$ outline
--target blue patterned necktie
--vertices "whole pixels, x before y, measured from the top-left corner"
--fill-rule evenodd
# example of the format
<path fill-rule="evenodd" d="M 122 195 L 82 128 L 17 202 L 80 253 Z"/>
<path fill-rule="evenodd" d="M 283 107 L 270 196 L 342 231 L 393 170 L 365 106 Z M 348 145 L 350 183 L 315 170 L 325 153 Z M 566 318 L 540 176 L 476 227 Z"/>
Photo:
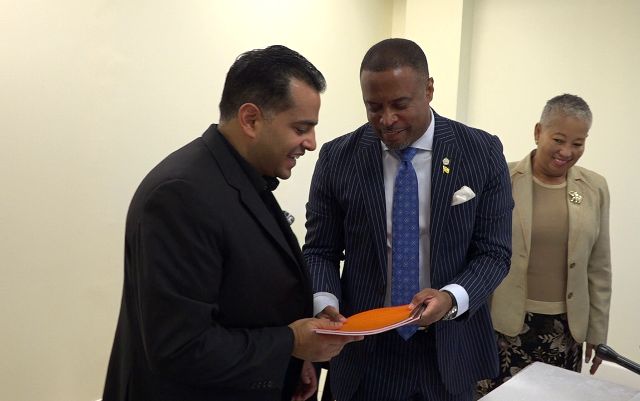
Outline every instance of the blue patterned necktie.
<path fill-rule="evenodd" d="M 392 305 L 399 305 L 408 304 L 419 289 L 419 210 L 417 177 L 411 161 L 417 152 L 416 148 L 408 147 L 399 152 L 401 163 L 395 181 L 392 211 L 392 277 L 391 300 Z M 418 326 L 411 325 L 397 328 L 398 333 L 407 341 L 416 331 Z"/>

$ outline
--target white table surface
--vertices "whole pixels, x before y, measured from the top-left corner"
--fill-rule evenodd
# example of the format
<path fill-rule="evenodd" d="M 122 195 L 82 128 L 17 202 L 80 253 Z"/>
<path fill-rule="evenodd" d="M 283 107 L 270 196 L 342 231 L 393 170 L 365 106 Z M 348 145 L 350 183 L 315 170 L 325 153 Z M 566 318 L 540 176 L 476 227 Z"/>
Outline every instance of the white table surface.
<path fill-rule="evenodd" d="M 518 373 L 505 383 L 479 400 L 483 401 L 575 401 L 640 401 L 640 390 L 617 384 L 539 362 L 535 362 Z"/>

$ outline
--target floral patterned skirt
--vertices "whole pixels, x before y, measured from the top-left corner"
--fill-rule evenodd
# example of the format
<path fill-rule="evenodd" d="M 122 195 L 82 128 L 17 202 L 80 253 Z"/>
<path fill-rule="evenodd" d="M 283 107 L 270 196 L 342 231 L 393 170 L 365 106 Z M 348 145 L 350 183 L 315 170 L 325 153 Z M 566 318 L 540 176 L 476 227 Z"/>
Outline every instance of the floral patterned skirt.
<path fill-rule="evenodd" d="M 538 361 L 571 370 L 580 373 L 582 362 L 582 344 L 576 342 L 571 335 L 566 314 L 552 315 L 537 314 L 527 312 L 525 318 L 524 327 L 519 335 L 512 337 L 496 332 L 500 363 L 500 375 L 494 379 L 479 381 L 477 388 L 477 395 L 482 396 L 496 388 L 531 363 Z"/>

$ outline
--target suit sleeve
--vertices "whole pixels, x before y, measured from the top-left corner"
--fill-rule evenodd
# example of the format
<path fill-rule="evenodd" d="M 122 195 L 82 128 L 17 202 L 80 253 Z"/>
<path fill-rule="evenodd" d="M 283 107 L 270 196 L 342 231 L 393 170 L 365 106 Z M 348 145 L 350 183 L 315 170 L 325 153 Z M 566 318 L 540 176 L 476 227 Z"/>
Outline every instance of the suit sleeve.
<path fill-rule="evenodd" d="M 321 149 L 318 161 L 315 167 L 310 190 L 309 200 L 306 206 L 306 227 L 307 231 L 303 251 L 304 256 L 310 271 L 314 292 L 329 292 L 341 300 L 340 281 L 340 262 L 344 257 L 344 230 L 343 225 L 344 217 L 338 201 L 335 196 L 332 186 L 331 159 L 329 145 L 325 144 Z"/>
<path fill-rule="evenodd" d="M 489 297 L 508 273 L 511 261 L 512 217 L 513 202 L 509 172 L 502 150 L 502 145 L 497 137 L 492 136 L 488 154 L 490 171 L 480 194 L 472 235 L 467 255 L 467 266 L 453 282 L 462 285 L 469 295 L 469 313 L 472 314 L 487 301 Z"/>
<path fill-rule="evenodd" d="M 588 329 L 586 339 L 587 342 L 595 345 L 606 342 L 608 329 L 610 301 L 611 297 L 611 267 L 610 248 L 609 225 L 609 193 L 606 181 L 602 178 L 602 182 L 599 186 L 600 206 L 599 235 L 591 251 L 587 268 L 588 276 L 590 307 Z"/>
<path fill-rule="evenodd" d="M 242 291 L 242 288 L 223 288 L 223 263 L 224 245 L 220 238 L 223 232 L 215 223 L 215 214 L 207 210 L 208 203 L 200 199 L 194 184 L 179 179 L 162 184 L 146 197 L 134 234 L 129 240 L 127 250 L 135 268 L 130 270 L 130 282 L 134 283 L 135 305 L 139 319 L 138 323 L 146 360 L 154 373 L 168 379 L 196 386 L 216 386 L 248 390 L 257 383 L 271 383 L 274 388 L 282 386 L 293 346 L 293 334 L 287 326 L 252 329 L 223 327 L 216 318 L 220 315 L 219 295 L 224 291 Z"/>

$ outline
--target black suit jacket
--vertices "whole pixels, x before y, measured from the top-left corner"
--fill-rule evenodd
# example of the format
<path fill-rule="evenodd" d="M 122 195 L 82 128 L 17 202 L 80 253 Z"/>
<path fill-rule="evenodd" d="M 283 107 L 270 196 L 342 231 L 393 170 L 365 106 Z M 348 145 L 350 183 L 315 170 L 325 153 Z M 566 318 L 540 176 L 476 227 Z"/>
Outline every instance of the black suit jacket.
<path fill-rule="evenodd" d="M 105 385 L 103 401 L 275 400 L 289 399 L 300 372 L 301 361 L 291 358 L 293 335 L 287 324 L 312 314 L 312 299 L 309 281 L 300 250 L 290 229 L 276 220 L 282 216 L 272 214 L 216 126 L 212 125 L 202 136 L 167 157 L 146 176 L 133 198 L 127 218 L 125 245 L 125 272 L 122 305 Z"/>

